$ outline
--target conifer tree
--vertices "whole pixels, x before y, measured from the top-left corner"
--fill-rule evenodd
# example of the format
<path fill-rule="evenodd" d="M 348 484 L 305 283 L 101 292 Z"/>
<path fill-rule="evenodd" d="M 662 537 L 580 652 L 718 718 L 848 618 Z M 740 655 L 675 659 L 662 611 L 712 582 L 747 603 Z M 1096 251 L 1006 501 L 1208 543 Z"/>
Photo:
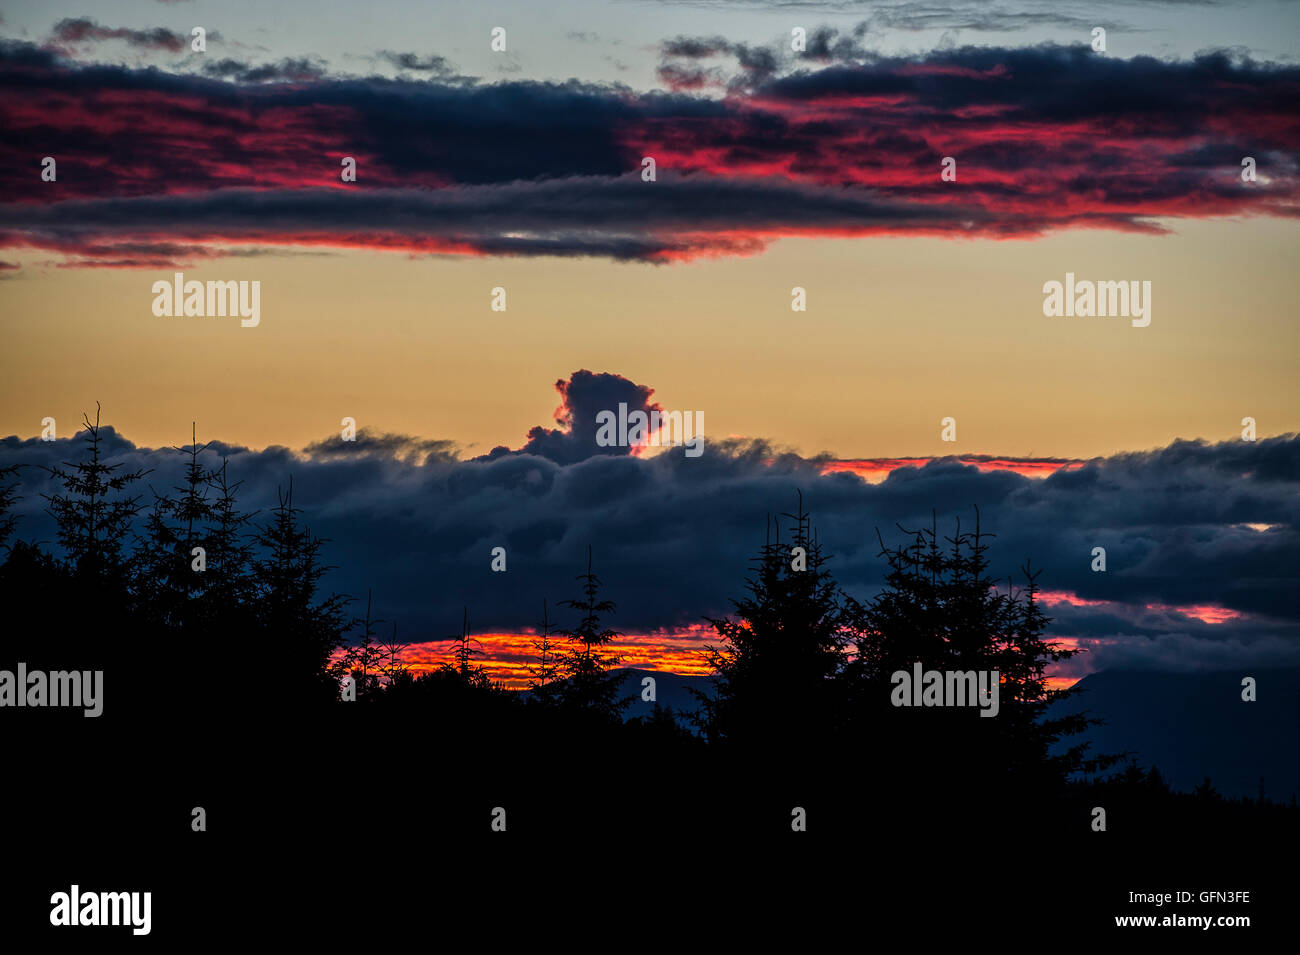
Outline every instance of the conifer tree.
<path fill-rule="evenodd" d="M 385 652 L 383 648 L 376 640 L 378 624 L 386 622 L 380 619 L 372 619 L 372 594 L 368 588 L 366 609 L 362 624 L 362 634 L 357 644 L 349 648 L 340 662 L 338 669 L 351 674 L 355 682 L 358 700 L 375 698 L 379 691 L 381 670 L 380 665 Z"/>
<path fill-rule="evenodd" d="M 379 666 L 386 683 L 386 690 L 396 688 L 405 688 L 412 682 L 412 676 L 406 664 L 400 660 L 398 654 L 406 648 L 397 642 L 397 623 L 393 622 L 391 638 L 380 647 L 382 661 Z"/>
<path fill-rule="evenodd" d="M 182 574 L 189 568 L 181 563 L 180 541 L 176 536 L 169 519 L 172 501 L 154 491 L 154 500 L 143 522 L 143 533 L 135 535 L 136 544 L 132 561 L 132 593 L 135 610 L 142 620 L 158 628 L 167 628 L 174 625 L 181 605 Z"/>
<path fill-rule="evenodd" d="M 989 787 L 1014 779 L 1058 782 L 1074 771 L 1098 771 L 1114 761 L 1112 757 L 1088 757 L 1086 743 L 1053 753 L 1054 744 L 1096 722 L 1081 715 L 1047 718 L 1048 707 L 1075 692 L 1049 688 L 1045 667 L 1080 652 L 1044 638 L 1049 621 L 1037 601 L 1039 573 L 1024 565 L 1025 587 L 1000 590 L 989 575 L 988 542 L 977 512 L 974 531 L 963 533 L 959 521 L 954 536 L 940 539 L 934 526 L 908 532 L 909 544 L 891 547 L 877 534 L 888 569 L 884 589 L 865 606 L 850 598 L 846 602 L 846 616 L 852 623 L 856 652 L 847 672 L 860 732 L 868 737 L 889 738 L 897 752 L 958 774 L 957 762 L 979 767 Z M 999 671 L 999 715 L 983 720 L 974 707 L 898 708 L 891 705 L 892 674 L 900 670 L 911 674 L 917 662 L 927 671 Z"/>
<path fill-rule="evenodd" d="M 17 477 L 18 465 L 0 468 L 0 548 L 8 548 L 8 541 L 16 526 L 16 516 L 11 513 L 15 502 L 19 499 L 17 495 L 18 482 L 12 479 Z"/>
<path fill-rule="evenodd" d="M 558 645 L 550 638 L 555 633 L 549 620 L 547 603 L 544 598 L 543 618 L 538 630 L 537 638 L 531 644 L 541 655 L 538 663 L 529 667 L 529 671 L 531 678 L 528 684 L 535 698 L 544 703 L 552 702 L 555 688 L 553 684 L 559 677 L 558 654 Z"/>
<path fill-rule="evenodd" d="M 172 449 L 187 456 L 183 483 L 172 488 L 174 496 L 154 493 L 154 502 L 145 521 L 144 534 L 138 536 L 134 559 L 134 592 L 139 612 L 143 618 L 165 628 L 174 628 L 182 632 L 196 630 L 208 609 L 203 598 L 211 583 L 206 562 L 211 547 L 204 530 L 214 516 L 213 506 L 207 496 L 212 475 L 199 460 L 199 455 L 208 448 L 207 444 L 199 446 L 194 435 L 191 445 Z M 196 570 L 196 548 L 202 548 L 203 570 Z M 199 634 L 189 634 L 196 640 Z"/>
<path fill-rule="evenodd" d="M 177 495 L 172 506 L 172 514 L 177 523 L 177 536 L 181 542 L 182 560 L 187 573 L 183 578 L 187 597 L 192 597 L 205 590 L 206 570 L 200 574 L 190 569 L 196 547 L 203 547 L 205 554 L 211 548 L 203 530 L 214 518 L 214 508 L 208 497 L 213 472 L 205 469 L 199 460 L 199 455 L 208 449 L 209 444 L 198 445 L 196 431 L 192 429 L 192 444 L 186 447 L 172 448 L 186 456 L 184 484 L 173 488 Z"/>
<path fill-rule="evenodd" d="M 557 689 L 558 701 L 564 708 L 608 722 L 617 722 L 632 699 L 617 695 L 625 674 L 615 669 L 621 661 L 617 656 L 605 653 L 601 649 L 622 634 L 603 625 L 602 617 L 616 611 L 614 602 L 597 599 L 602 582 L 592 569 L 591 547 L 586 572 L 575 577 L 582 582 L 582 598 L 562 601 L 563 606 L 579 611 L 580 616 L 576 627 L 557 631 L 558 635 L 568 638 L 568 646 L 559 653 L 556 663 L 564 681 Z"/>
<path fill-rule="evenodd" d="M 453 656 L 455 664 L 444 664 L 441 671 L 444 676 L 448 677 L 462 689 L 469 690 L 490 690 L 494 686 L 482 666 L 474 665 L 473 659 L 483 653 L 480 642 L 470 636 L 467 607 L 464 606 L 461 633 L 446 638 L 454 641 Z"/>
<path fill-rule="evenodd" d="M 331 655 L 343 644 L 343 633 L 350 625 L 343 612 L 348 598 L 336 594 L 320 595 L 320 579 L 330 568 L 321 562 L 321 550 L 325 542 L 300 525 L 299 510 L 293 504 L 293 486 L 291 478 L 288 493 L 280 493 L 277 506 L 256 539 L 264 555 L 254 563 L 258 589 L 258 622 L 264 634 L 259 646 L 265 649 L 276 691 L 289 706 L 338 698 L 340 689 L 331 667 Z"/>
<path fill-rule="evenodd" d="M 83 460 L 47 468 L 48 473 L 62 486 L 62 493 L 44 496 L 48 503 L 48 511 L 57 523 L 59 540 L 65 551 L 65 561 L 82 580 L 95 580 L 111 586 L 125 588 L 127 571 L 123 548 L 132 523 L 140 508 L 138 496 L 127 496 L 127 490 L 150 471 L 143 469 L 120 471 L 125 465 L 105 463 L 101 446 L 100 406 L 97 402 L 97 416 L 93 425 L 84 414 L 86 455 Z"/>
<path fill-rule="evenodd" d="M 246 526 L 257 514 L 240 512 L 237 506 L 236 494 L 243 481 L 230 483 L 227 471 L 228 463 L 224 458 L 221 467 L 210 472 L 208 483 L 213 492 L 205 535 L 208 545 L 207 561 L 210 578 L 208 593 L 211 602 L 221 609 L 221 616 L 230 616 L 232 611 L 249 604 L 254 592 L 254 584 L 251 574 L 253 551 L 245 536 Z"/>
<path fill-rule="evenodd" d="M 797 513 L 780 515 L 792 522 L 793 534 L 788 546 L 781 542 L 779 526 L 769 520 L 767 534 L 746 587 L 748 595 L 732 602 L 736 612 L 728 618 L 707 618 L 723 642 L 706 648 L 706 659 L 715 671 L 712 696 L 696 694 L 704 709 L 700 723 L 708 738 L 758 745 L 788 741 L 797 746 L 835 733 L 840 718 L 836 678 L 844 667 L 846 643 L 839 594 L 799 494 Z"/>

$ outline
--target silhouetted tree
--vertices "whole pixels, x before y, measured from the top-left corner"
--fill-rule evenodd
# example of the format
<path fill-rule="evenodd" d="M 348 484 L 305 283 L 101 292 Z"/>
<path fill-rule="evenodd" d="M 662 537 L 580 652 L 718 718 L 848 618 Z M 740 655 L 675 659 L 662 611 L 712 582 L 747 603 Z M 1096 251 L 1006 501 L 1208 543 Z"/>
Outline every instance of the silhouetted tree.
<path fill-rule="evenodd" d="M 180 536 L 188 554 L 189 550 L 202 544 L 202 528 L 213 516 L 212 506 L 208 499 L 208 492 L 213 472 L 207 470 L 199 463 L 199 455 L 210 446 L 206 443 L 200 446 L 197 442 L 196 431 L 192 429 L 192 444 L 184 447 L 173 446 L 173 450 L 186 455 L 184 484 L 173 488 L 178 494 L 173 505 L 173 513 L 178 522 L 181 531 Z"/>
<path fill-rule="evenodd" d="M 0 468 L 0 548 L 8 548 L 7 542 L 16 527 L 16 516 L 11 513 L 14 503 L 19 499 L 17 494 L 18 482 L 10 480 L 17 476 L 18 468 L 16 465 Z"/>
<path fill-rule="evenodd" d="M 614 602 L 598 600 L 601 582 L 592 569 L 591 547 L 586 572 L 576 576 L 582 583 L 583 598 L 561 602 L 563 606 L 579 611 L 580 619 L 575 627 L 556 631 L 569 641 L 569 646 L 560 651 L 557 664 L 564 681 L 556 690 L 559 703 L 566 709 L 611 722 L 618 721 L 632 698 L 619 698 L 619 690 L 624 675 L 615 669 L 621 661 L 617 656 L 604 653 L 600 650 L 622 634 L 602 624 L 602 616 L 616 611 Z"/>
<path fill-rule="evenodd" d="M 733 601 L 735 615 L 725 619 L 707 618 L 723 642 L 706 648 L 706 658 L 715 671 L 712 696 L 696 694 L 702 705 L 702 727 L 710 740 L 743 742 L 750 745 L 810 744 L 835 732 L 839 721 L 837 677 L 844 665 L 846 644 L 838 588 L 825 566 L 826 561 L 799 494 L 797 513 L 780 515 L 793 521 L 793 536 L 788 547 L 780 542 L 779 523 L 773 532 L 772 521 L 746 587 L 749 596 Z"/>
<path fill-rule="evenodd" d="M 199 461 L 199 456 L 209 445 L 199 445 L 194 436 L 191 446 L 172 448 L 187 457 L 183 484 L 171 488 L 175 496 L 154 494 L 154 502 L 145 521 L 144 535 L 137 535 L 133 571 L 133 589 L 141 616 L 159 626 L 178 630 L 182 639 L 197 639 L 202 635 L 196 632 L 202 618 L 210 609 L 202 598 L 209 587 L 207 552 L 212 548 L 205 535 L 205 527 L 214 518 L 214 508 L 207 496 L 212 475 Z M 204 570 L 196 570 L 194 549 L 202 547 Z"/>
<path fill-rule="evenodd" d="M 547 603 L 544 598 L 543 618 L 538 629 L 537 638 L 531 644 L 541 654 L 538 664 L 528 667 L 531 678 L 528 685 L 533 692 L 534 698 L 544 703 L 552 703 L 554 694 L 554 682 L 559 678 L 558 653 L 558 645 L 550 639 L 554 632 L 549 620 Z"/>
<path fill-rule="evenodd" d="M 473 689 L 485 689 L 491 687 L 491 682 L 482 667 L 473 665 L 473 658 L 482 655 L 481 643 L 470 636 L 467 607 L 464 607 L 461 634 L 449 638 L 457 642 L 454 650 L 455 665 L 446 665 L 445 669 L 452 673 L 467 687 Z"/>
<path fill-rule="evenodd" d="M 398 654 L 406 648 L 397 642 L 397 623 L 394 621 L 390 640 L 380 646 L 381 656 L 380 670 L 386 681 L 386 689 L 407 687 L 413 678 L 406 664 L 399 659 Z"/>
<path fill-rule="evenodd" d="M 210 577 L 208 595 L 219 608 L 242 607 L 250 602 L 256 589 L 252 575 L 253 551 L 246 537 L 246 526 L 257 513 L 243 513 L 238 509 L 236 495 L 242 481 L 231 483 L 228 478 L 227 461 L 223 459 L 221 467 L 211 472 L 207 482 L 216 495 L 211 501 L 205 537 L 208 543 L 207 564 Z"/>
<path fill-rule="evenodd" d="M 263 637 L 257 646 L 268 663 L 275 694 L 281 694 L 286 705 L 338 698 L 340 688 L 331 671 L 331 656 L 343 643 L 342 634 L 350 625 L 343 612 L 349 598 L 335 594 L 320 596 L 319 580 L 329 568 L 319 559 L 324 542 L 299 525 L 299 510 L 293 504 L 293 487 L 291 478 L 288 493 L 281 493 L 269 521 L 255 539 L 265 553 L 256 563 L 258 622 Z"/>
<path fill-rule="evenodd" d="M 865 606 L 849 598 L 845 607 L 853 627 L 856 652 L 848 673 L 860 735 L 893 747 L 886 759 L 916 767 L 924 765 L 957 778 L 978 776 L 985 790 L 1033 779 L 1056 785 L 1073 772 L 1095 772 L 1114 762 L 1114 757 L 1087 757 L 1085 743 L 1054 753 L 1055 743 L 1097 722 L 1080 715 L 1047 717 L 1048 707 L 1076 692 L 1049 688 L 1044 668 L 1079 652 L 1043 638 L 1049 621 L 1037 602 L 1037 573 L 1024 566 L 1025 588 L 1000 591 L 988 573 L 987 540 L 976 509 L 975 530 L 963 534 L 958 521 L 956 533 L 942 547 L 935 527 L 908 532 L 910 544 L 890 548 L 876 532 L 888 570 L 884 589 Z M 976 707 L 896 708 L 890 704 L 894 671 L 910 672 L 918 661 L 926 671 L 999 671 L 999 713 L 994 719 L 980 718 Z"/>
<path fill-rule="evenodd" d="M 366 610 L 362 623 L 362 632 L 358 643 L 348 648 L 336 669 L 351 674 L 355 682 L 358 701 L 372 699 L 379 693 L 380 679 L 379 667 L 385 650 L 376 640 L 378 624 L 386 622 L 380 619 L 372 619 L 372 594 L 368 588 Z"/>
<path fill-rule="evenodd" d="M 48 473 L 63 487 L 62 493 L 44 496 L 48 503 L 48 511 L 57 523 L 59 540 L 65 551 L 65 559 L 80 578 L 96 580 L 124 589 L 127 576 L 123 550 L 133 520 L 140 508 L 138 496 L 126 496 L 126 490 L 148 473 L 147 468 L 118 473 L 125 465 L 104 463 L 101 448 L 100 408 L 97 402 L 97 420 L 92 424 L 85 414 L 87 458 L 47 468 Z"/>

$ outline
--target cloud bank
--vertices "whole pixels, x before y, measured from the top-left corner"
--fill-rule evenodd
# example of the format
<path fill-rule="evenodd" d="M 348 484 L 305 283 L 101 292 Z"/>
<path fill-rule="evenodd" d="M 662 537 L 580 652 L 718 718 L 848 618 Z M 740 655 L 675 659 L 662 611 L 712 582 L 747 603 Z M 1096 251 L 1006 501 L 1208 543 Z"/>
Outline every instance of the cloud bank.
<path fill-rule="evenodd" d="M 257 451 L 214 441 L 209 463 L 226 458 L 247 510 L 266 509 L 293 476 L 295 499 L 315 533 L 329 539 L 330 586 L 358 596 L 373 588 L 378 615 L 399 623 L 403 640 L 439 640 L 458 628 L 462 606 L 468 606 L 476 632 L 520 632 L 538 623 L 542 604 L 572 597 L 590 545 L 609 597 L 619 604 L 614 626 L 629 633 L 682 632 L 730 609 L 771 517 L 784 534 L 799 489 L 838 579 L 853 595 L 866 599 L 883 583 L 876 528 L 890 541 L 936 517 L 941 533 L 970 526 L 977 506 L 984 529 L 993 532 L 992 571 L 1005 579 L 1032 558 L 1056 635 L 1091 647 L 1076 666 L 1090 670 L 1131 664 L 1168 669 L 1214 668 L 1231 659 L 1273 666 L 1300 662 L 1300 612 L 1293 597 L 1300 560 L 1300 435 L 1213 444 L 1193 440 L 1079 463 L 941 459 L 894 464 L 883 481 L 871 484 L 827 457 L 804 458 L 755 439 L 709 440 L 699 459 L 672 448 L 653 456 L 595 447 L 594 408 L 624 399 L 654 408 L 652 390 L 614 374 L 580 371 L 557 383 L 559 428 L 534 427 L 520 446 L 465 458 L 453 443 L 363 430 L 354 443 L 331 437 L 296 453 L 280 446 Z M 23 463 L 19 537 L 54 541 L 41 496 L 54 490 L 38 467 L 79 457 L 81 440 L 70 436 L 51 442 L 11 437 L 0 440 L 0 466 Z M 181 483 L 181 455 L 137 446 L 109 430 L 106 446 L 111 459 L 154 470 L 147 482 L 160 490 Z M 491 549 L 507 548 L 507 572 L 491 572 Z M 1092 549 L 1106 548 L 1107 572 L 1092 572 Z"/>
<path fill-rule="evenodd" d="M 186 73 L 81 62 L 30 43 L 0 40 L 0 121 L 9 134 L 0 145 L 0 248 L 53 250 L 74 266 L 166 268 L 220 255 L 237 246 L 368 248 L 419 254 L 584 256 L 655 263 L 760 253 L 782 237 L 900 235 L 1029 239 L 1064 229 L 1097 228 L 1158 234 L 1179 218 L 1297 215 L 1300 68 L 1214 53 L 1179 61 L 1101 56 L 1084 47 L 961 47 L 908 58 L 873 54 L 853 35 L 820 30 L 803 57 L 715 38 L 676 37 L 662 44 L 661 91 L 585 83 L 483 82 L 455 75 L 439 56 L 382 51 L 379 57 L 407 72 L 395 79 L 336 75 L 310 59 L 258 65 L 216 58 Z M 1241 161 L 1249 155 L 1258 163 L 1258 181 L 1241 182 Z M 43 156 L 58 159 L 57 182 L 40 180 Z M 356 158 L 357 182 L 340 181 L 342 158 Z M 957 160 L 957 181 L 941 181 L 941 159 Z M 657 182 L 642 181 L 642 158 L 656 159 Z"/>

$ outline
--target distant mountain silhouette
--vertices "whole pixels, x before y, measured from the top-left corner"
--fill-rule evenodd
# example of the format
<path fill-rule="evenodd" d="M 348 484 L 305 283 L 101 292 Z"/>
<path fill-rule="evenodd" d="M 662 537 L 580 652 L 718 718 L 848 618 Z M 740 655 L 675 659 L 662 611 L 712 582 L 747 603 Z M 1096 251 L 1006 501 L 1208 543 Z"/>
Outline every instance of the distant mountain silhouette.
<path fill-rule="evenodd" d="M 1080 681 L 1081 693 L 1074 699 L 1056 704 L 1052 716 L 1084 709 L 1105 722 L 1068 741 L 1089 740 L 1096 752 L 1130 752 L 1143 768 L 1156 767 L 1173 789 L 1191 791 L 1208 776 L 1217 791 L 1227 797 L 1256 797 L 1263 776 L 1265 798 L 1283 803 L 1300 794 L 1300 765 L 1293 740 L 1300 723 L 1300 668 L 1243 668 L 1239 670 L 1180 674 L 1132 671 L 1109 671 L 1093 674 Z M 1257 702 L 1242 702 L 1242 677 L 1251 676 L 1257 680 Z"/>
<path fill-rule="evenodd" d="M 627 668 L 619 694 L 634 697 L 624 714 L 627 719 L 639 717 L 649 720 L 653 711 L 654 703 L 642 700 L 642 679 L 647 676 L 655 678 L 657 702 L 663 707 L 672 709 L 678 713 L 689 713 L 699 709 L 699 702 L 688 690 L 693 689 L 702 693 L 709 693 L 713 681 L 707 676 L 683 675 L 669 672 Z"/>
<path fill-rule="evenodd" d="M 1084 710 L 1106 722 L 1069 741 L 1089 740 L 1096 753 L 1130 752 L 1143 768 L 1157 767 L 1172 789 L 1191 792 L 1208 776 L 1217 791 L 1228 797 L 1257 797 L 1261 775 L 1266 798 L 1286 803 L 1294 792 L 1300 799 L 1300 765 L 1289 742 L 1300 725 L 1300 668 L 1271 668 L 1254 670 L 1179 674 L 1133 671 L 1106 671 L 1083 678 L 1079 697 L 1057 704 L 1048 716 Z M 688 690 L 710 691 L 711 677 L 628 668 L 619 692 L 634 698 L 624 717 L 649 719 L 654 704 L 641 700 L 641 679 L 647 675 L 655 678 L 658 703 L 681 713 L 695 711 L 699 703 Z M 1248 674 L 1257 680 L 1257 702 L 1241 701 L 1241 679 Z"/>

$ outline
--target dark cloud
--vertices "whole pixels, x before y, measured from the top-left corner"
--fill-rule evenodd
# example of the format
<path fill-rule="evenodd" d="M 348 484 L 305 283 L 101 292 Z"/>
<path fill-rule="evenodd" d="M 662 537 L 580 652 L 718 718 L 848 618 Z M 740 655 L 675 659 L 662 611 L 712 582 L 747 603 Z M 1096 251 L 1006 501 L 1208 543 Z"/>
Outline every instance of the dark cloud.
<path fill-rule="evenodd" d="M 379 51 L 379 56 L 397 69 L 418 72 L 427 72 L 439 76 L 450 76 L 456 73 L 455 69 L 444 57 L 436 55 L 421 56 L 411 52 L 396 52 L 388 50 Z"/>
<path fill-rule="evenodd" d="M 1091 18 L 1063 10 L 1059 5 L 1043 4 L 1037 9 L 1012 10 L 982 4 L 955 4 L 904 3 L 885 6 L 873 6 L 863 24 L 868 32 L 891 30 L 914 32 L 929 30 L 967 30 L 990 33 L 1011 33 L 1037 27 L 1049 27 L 1080 31 L 1085 37 L 1096 24 L 1100 10 Z M 1112 9 L 1106 13 L 1105 25 L 1112 29 L 1123 29 L 1132 32 L 1134 28 L 1115 19 Z"/>
<path fill-rule="evenodd" d="M 327 66 L 324 62 L 308 57 L 295 58 L 285 58 L 276 63 L 252 64 L 229 58 L 204 63 L 201 71 L 206 76 L 243 83 L 282 82 L 305 82 L 322 78 L 327 73 Z"/>
<path fill-rule="evenodd" d="M 711 57 L 731 52 L 733 43 L 719 34 L 711 37 L 694 37 L 680 36 L 666 41 L 660 46 L 664 56 L 681 57 L 695 59 Z"/>
<path fill-rule="evenodd" d="M 1185 61 L 1098 56 L 1085 47 L 959 48 L 913 57 L 850 53 L 851 37 L 814 30 L 810 56 L 791 70 L 772 53 L 710 37 L 667 41 L 676 57 L 663 76 L 679 92 L 638 93 L 617 85 L 517 82 L 485 84 L 459 77 L 397 79 L 326 76 L 314 59 L 260 66 L 226 58 L 205 64 L 206 76 L 75 63 L 29 44 L 0 40 L 0 122 L 12 134 L 0 143 L 0 248 L 30 246 L 64 252 L 73 264 L 164 266 L 186 258 L 129 251 L 122 244 L 188 246 L 193 257 L 240 244 L 361 246 L 414 253 L 585 256 L 663 262 L 700 256 L 757 254 L 781 236 L 902 234 L 1028 238 L 1079 226 L 1159 233 L 1177 218 L 1257 214 L 1294 217 L 1300 207 L 1300 137 L 1293 119 L 1300 69 L 1216 53 Z M 59 157 L 58 187 L 36 181 L 28 172 L 32 150 Z M 359 162 L 356 187 L 339 189 L 339 160 L 348 155 Z M 939 159 L 950 154 L 964 171 L 955 183 L 939 182 Z M 1241 156 L 1257 158 L 1261 180 L 1246 187 L 1239 179 Z M 657 158 L 658 181 L 640 181 L 643 156 Z M 731 90 L 723 99 L 686 94 L 716 85 Z M 734 67 L 708 59 L 717 53 L 736 59 Z"/>
<path fill-rule="evenodd" d="M 723 72 L 715 68 L 703 68 L 693 65 L 684 66 L 674 63 L 665 63 L 660 66 L 657 72 L 661 82 L 674 91 L 691 91 L 702 90 L 712 86 L 722 87 L 726 81 Z"/>
<path fill-rule="evenodd" d="M 624 455 L 632 453 L 627 447 L 603 447 L 598 444 L 596 419 L 599 412 L 609 410 L 616 411 L 625 403 L 628 412 L 662 410 L 658 404 L 650 401 L 653 390 L 615 374 L 590 372 L 584 369 L 573 373 L 568 380 L 556 380 L 555 387 L 563 400 L 554 417 L 560 428 L 551 430 L 538 425 L 529 431 L 527 443 L 516 452 L 503 447 L 495 448 L 488 458 L 493 458 L 506 454 L 526 454 L 539 456 L 560 464 L 576 463 L 598 455 Z"/>
<path fill-rule="evenodd" d="M 883 229 L 899 225 L 943 231 L 977 228 L 991 219 L 983 210 L 954 207 L 928 208 L 875 199 L 868 192 L 827 192 L 800 185 L 694 177 L 652 191 L 635 176 L 616 179 L 586 178 L 435 191 L 306 189 L 287 191 L 227 190 L 222 192 L 128 199 L 76 200 L 49 206 L 0 205 L 0 233 L 22 234 L 29 244 L 87 256 L 113 256 L 119 248 L 144 250 L 127 239 L 135 233 L 164 233 L 179 241 L 221 235 L 243 242 L 270 242 L 287 233 L 328 242 L 343 228 L 361 245 L 401 238 L 408 249 L 440 253 L 458 246 L 489 255 L 532 254 L 666 260 L 700 251 L 755 252 L 763 245 L 740 246 L 709 235 L 737 228 L 767 231 L 796 220 L 807 226 L 863 229 L 873 224 Z M 142 247 L 185 259 L 184 245 L 165 244 Z M 156 254 L 146 260 L 166 265 Z M 678 240 L 679 233 L 701 233 Z"/>
<path fill-rule="evenodd" d="M 108 40 L 122 40 L 132 47 L 178 53 L 189 45 L 190 37 L 162 27 L 141 30 L 125 28 L 108 28 L 87 17 L 61 19 L 54 27 L 52 33 L 54 40 L 64 43 L 98 42 Z"/>
<path fill-rule="evenodd" d="M 673 59 L 699 60 L 725 56 L 734 58 L 742 76 L 730 84 L 736 87 L 764 80 L 774 75 L 781 68 L 782 56 L 780 48 L 730 41 L 721 36 L 695 37 L 680 36 L 664 42 L 660 47 L 665 60 L 659 70 L 660 77 L 673 89 L 694 88 L 673 82 L 679 76 L 707 75 L 703 70 L 674 63 Z"/>
<path fill-rule="evenodd" d="M 865 16 L 854 32 L 860 35 L 891 30 L 907 32 L 966 30 L 989 33 L 1013 33 L 1036 27 L 1088 32 L 1104 13 L 1106 27 L 1134 31 L 1133 27 L 1115 19 L 1115 5 L 1095 4 L 1091 7 L 1064 9 L 1052 0 L 1022 2 L 1017 9 L 980 0 L 964 2 L 907 2 L 881 3 L 876 0 L 664 0 L 668 3 L 721 8 L 743 6 L 755 9 L 777 9 L 787 13 L 860 13 Z M 1154 0 L 1169 5 L 1212 6 L 1220 0 Z"/>
<path fill-rule="evenodd" d="M 726 614 L 764 537 L 767 518 L 789 510 L 801 489 L 838 580 L 862 599 L 882 585 L 876 527 L 891 541 L 903 539 L 896 527 L 929 526 L 935 511 L 941 532 L 970 526 L 977 506 L 984 531 L 993 533 L 990 569 L 1004 580 L 1032 558 L 1057 636 L 1080 639 L 1093 653 L 1077 666 L 1138 664 L 1193 670 L 1244 660 L 1261 664 L 1295 663 L 1300 642 L 1300 611 L 1293 598 L 1300 557 L 1300 436 L 1288 435 L 1247 442 L 1179 441 L 1164 448 L 1097 459 L 1039 480 L 946 459 L 897 468 L 879 485 L 827 469 L 835 462 L 783 452 L 760 440 L 709 439 L 702 457 L 688 459 L 679 448 L 640 458 L 593 447 L 585 420 L 598 403 L 629 399 L 649 407 L 652 391 L 619 376 L 581 372 L 562 383 L 560 419 L 573 427 L 535 428 L 520 448 L 468 458 L 451 443 L 362 430 L 354 443 L 331 438 L 296 453 L 280 446 L 256 451 L 215 441 L 209 461 L 227 457 L 247 510 L 267 509 L 292 474 L 296 498 L 316 533 L 330 539 L 331 586 L 356 595 L 371 587 L 383 612 L 411 640 L 440 638 L 466 603 L 482 631 L 532 626 L 542 600 L 566 600 L 591 544 L 598 569 L 619 609 L 615 624 L 631 633 L 700 623 L 702 614 Z M 108 428 L 104 448 L 111 459 L 156 470 L 147 480 L 159 489 L 180 483 L 182 459 L 175 451 L 140 448 Z M 41 440 L 0 439 L 0 464 L 52 464 L 79 456 L 79 439 Z M 55 540 L 41 495 L 53 489 L 38 467 L 22 471 L 20 537 Z M 490 552 L 496 545 L 508 548 L 508 572 L 491 573 Z M 1107 549 L 1107 571 L 1092 572 L 1092 548 Z"/>

